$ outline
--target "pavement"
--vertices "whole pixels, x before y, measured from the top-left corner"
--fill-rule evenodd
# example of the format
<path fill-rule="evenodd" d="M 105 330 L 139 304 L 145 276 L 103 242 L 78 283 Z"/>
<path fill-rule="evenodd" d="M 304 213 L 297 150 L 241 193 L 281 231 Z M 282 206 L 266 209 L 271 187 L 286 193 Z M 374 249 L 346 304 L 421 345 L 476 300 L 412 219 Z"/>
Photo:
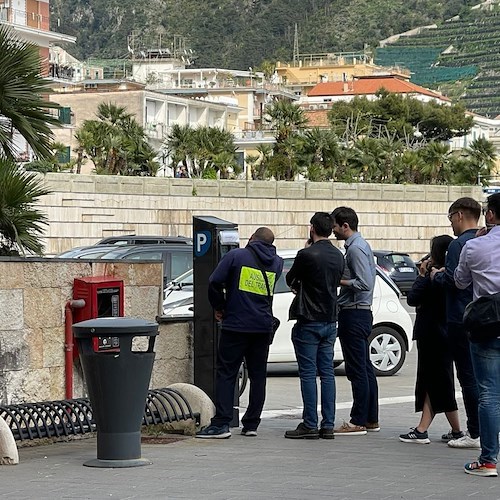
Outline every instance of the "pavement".
<path fill-rule="evenodd" d="M 96 457 L 96 438 L 20 449 L 20 464 L 0 467 L 0 498 L 16 499 L 207 499 L 230 500 L 265 499 L 427 499 L 500 499 L 500 478 L 471 477 L 463 472 L 463 463 L 478 456 L 478 451 L 452 449 L 440 441 L 441 434 L 449 430 L 444 416 L 437 417 L 429 433 L 432 443 L 427 445 L 408 444 L 398 441 L 398 434 L 417 424 L 410 396 L 381 398 L 380 415 L 381 431 L 363 436 L 342 436 L 332 440 L 291 440 L 283 438 L 284 430 L 296 427 L 300 420 L 300 408 L 266 410 L 257 437 L 244 437 L 234 428 L 232 438 L 224 440 L 203 440 L 189 437 L 170 444 L 142 444 L 142 455 L 152 461 L 151 465 L 136 468 L 102 469 L 83 467 L 82 463 Z M 348 400 L 337 403 L 337 422 L 348 418 L 350 404 Z"/>

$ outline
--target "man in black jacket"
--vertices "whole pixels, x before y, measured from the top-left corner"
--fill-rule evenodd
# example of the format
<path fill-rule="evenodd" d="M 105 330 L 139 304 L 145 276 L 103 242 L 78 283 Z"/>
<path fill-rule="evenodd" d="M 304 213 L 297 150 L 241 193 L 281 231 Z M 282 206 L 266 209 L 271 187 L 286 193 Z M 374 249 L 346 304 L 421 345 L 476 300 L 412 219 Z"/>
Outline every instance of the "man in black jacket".
<path fill-rule="evenodd" d="M 256 436 L 261 414 L 265 399 L 267 365 L 270 337 L 273 332 L 273 317 L 271 307 L 271 297 L 275 284 L 282 272 L 283 260 L 276 254 L 273 231 L 266 227 L 261 227 L 256 230 L 249 240 L 247 247 L 232 250 L 225 255 L 209 278 L 209 300 L 215 312 L 215 319 L 222 322 L 218 349 L 215 399 L 216 413 L 210 425 L 196 434 L 196 438 L 208 438 L 223 439 L 232 436 L 228 426 L 232 419 L 234 392 L 239 369 L 244 357 L 246 360 L 250 383 L 249 405 L 242 419 L 242 434 L 246 436 Z M 267 281 L 264 277 L 264 272 L 261 268 L 265 269 Z"/>
<path fill-rule="evenodd" d="M 448 446 L 455 448 L 480 448 L 478 407 L 479 397 L 479 392 L 473 368 L 468 335 L 463 323 L 463 316 L 466 305 L 473 300 L 472 284 L 463 290 L 458 289 L 455 284 L 454 277 L 455 270 L 458 265 L 461 252 L 466 242 L 476 236 L 479 218 L 481 214 L 481 206 L 475 199 L 464 197 L 457 200 L 450 205 L 448 212 L 448 217 L 454 233 L 457 238 L 450 243 L 446 257 L 445 268 L 438 270 L 434 269 L 431 273 L 432 280 L 446 289 L 446 301 L 447 333 L 451 352 L 455 363 L 458 379 L 461 386 L 467 419 L 467 434 L 449 432 L 442 436 L 443 441 L 448 441 Z"/>
<path fill-rule="evenodd" d="M 294 439 L 334 439 L 333 431 L 335 415 L 335 381 L 333 367 L 333 353 L 336 334 L 337 304 L 337 291 L 344 268 L 344 260 L 340 251 L 332 245 L 328 238 L 332 232 L 332 220 L 327 212 L 318 212 L 311 218 L 310 235 L 312 242 L 310 246 L 299 251 L 286 278 L 287 284 L 296 292 L 296 296 L 290 308 L 289 319 L 297 320 L 292 330 L 292 338 L 298 364 L 303 404 L 303 421 L 296 429 L 287 431 L 284 437 Z M 318 373 L 321 381 L 321 408 L 322 420 L 318 432 L 317 395 L 316 377 Z"/>

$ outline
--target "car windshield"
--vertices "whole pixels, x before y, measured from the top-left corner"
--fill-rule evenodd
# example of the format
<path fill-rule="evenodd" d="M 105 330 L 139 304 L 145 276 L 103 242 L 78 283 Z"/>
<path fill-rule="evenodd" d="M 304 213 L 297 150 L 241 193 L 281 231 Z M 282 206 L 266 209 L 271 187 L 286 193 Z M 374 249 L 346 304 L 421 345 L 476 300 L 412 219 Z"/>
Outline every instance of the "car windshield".
<path fill-rule="evenodd" d="M 176 278 L 171 281 L 172 284 L 180 286 L 180 287 L 189 285 L 193 285 L 193 270 L 191 269 Z"/>
<path fill-rule="evenodd" d="M 412 260 L 408 255 L 400 254 L 391 254 L 386 256 L 386 258 L 391 261 L 394 265 L 399 266 L 403 265 L 404 266 L 409 266 L 413 268 L 414 264 Z"/>

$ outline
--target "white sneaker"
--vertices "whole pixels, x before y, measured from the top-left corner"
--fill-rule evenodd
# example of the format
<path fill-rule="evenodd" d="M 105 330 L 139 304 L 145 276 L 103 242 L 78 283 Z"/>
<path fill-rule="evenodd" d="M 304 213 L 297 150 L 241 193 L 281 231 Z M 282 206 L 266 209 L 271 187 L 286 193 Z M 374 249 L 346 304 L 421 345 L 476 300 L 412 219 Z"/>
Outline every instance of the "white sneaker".
<path fill-rule="evenodd" d="M 456 448 L 468 448 L 479 449 L 481 448 L 480 443 L 480 438 L 472 438 L 468 431 L 464 436 L 460 438 L 451 440 L 447 443 L 449 447 Z"/>

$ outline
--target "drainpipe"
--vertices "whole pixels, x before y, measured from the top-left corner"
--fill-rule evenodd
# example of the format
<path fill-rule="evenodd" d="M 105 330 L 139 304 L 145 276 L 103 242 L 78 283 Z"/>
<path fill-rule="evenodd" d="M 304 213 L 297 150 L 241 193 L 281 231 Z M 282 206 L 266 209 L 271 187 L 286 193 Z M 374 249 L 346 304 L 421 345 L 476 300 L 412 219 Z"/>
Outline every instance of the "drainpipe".
<path fill-rule="evenodd" d="M 85 301 L 82 299 L 68 301 L 65 306 L 65 342 L 64 346 L 65 352 L 65 399 L 73 399 L 73 353 L 74 345 L 72 329 L 73 319 L 73 308 L 81 308 L 85 306 Z"/>

